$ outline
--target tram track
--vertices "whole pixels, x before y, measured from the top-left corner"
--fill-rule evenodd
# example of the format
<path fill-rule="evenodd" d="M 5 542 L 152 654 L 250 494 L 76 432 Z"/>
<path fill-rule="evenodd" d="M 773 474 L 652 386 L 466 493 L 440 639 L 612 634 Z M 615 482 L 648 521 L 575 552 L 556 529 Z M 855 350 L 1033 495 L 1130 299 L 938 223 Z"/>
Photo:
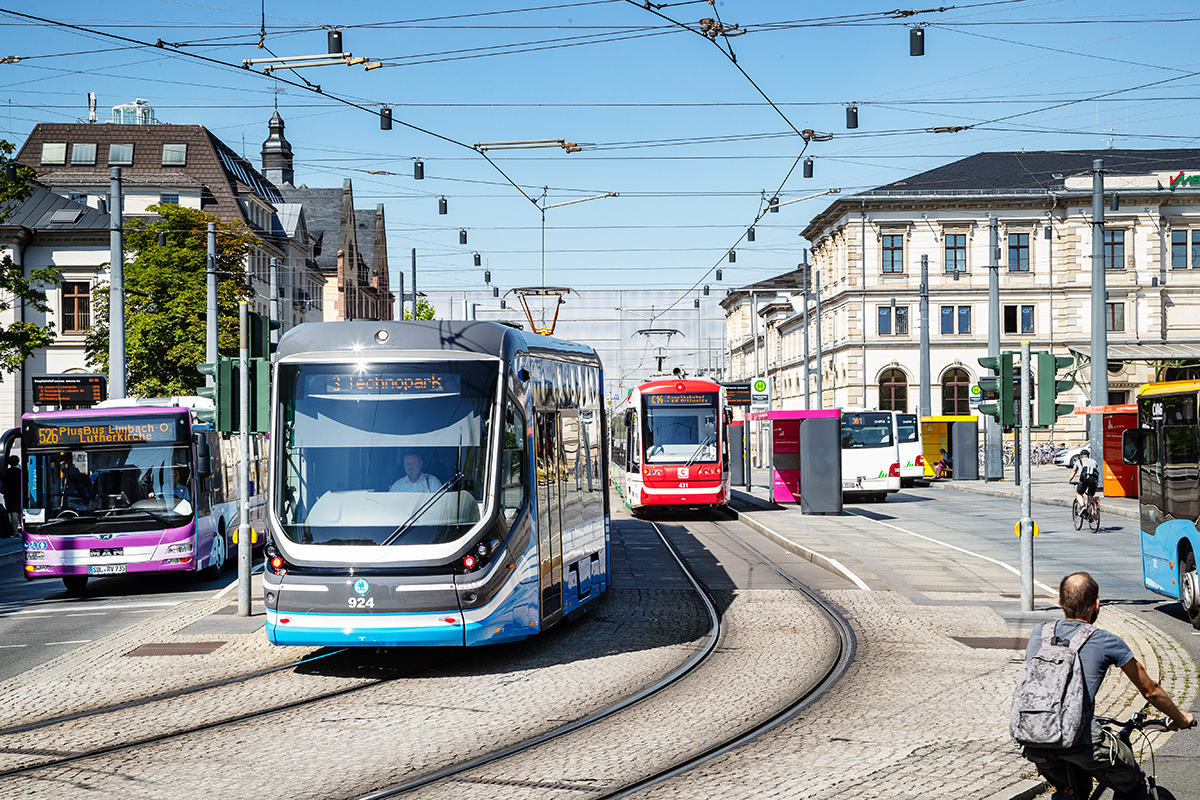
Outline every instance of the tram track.
<path fill-rule="evenodd" d="M 448 797 L 469 797 L 465 792 L 471 784 L 489 792 L 502 785 L 516 798 L 522 789 L 531 791 L 535 797 L 548 790 L 586 791 L 590 797 L 606 800 L 625 797 L 680 775 L 745 744 L 787 722 L 824 695 L 848 669 L 854 658 L 856 642 L 852 627 L 838 611 L 722 523 L 708 522 L 805 596 L 806 600 L 819 608 L 837 637 L 836 654 L 817 680 L 762 719 L 661 768 L 615 786 L 596 786 L 597 778 L 585 781 L 553 780 L 542 777 L 519 778 L 520 767 L 505 764 L 553 743 L 565 748 L 588 746 L 574 741 L 586 729 L 642 704 L 652 703 L 669 689 L 679 687 L 695 676 L 714 655 L 725 636 L 727 622 L 724 614 L 718 614 L 717 637 L 710 636 L 711 646 L 699 652 L 689 665 L 666 677 L 623 702 L 535 738 L 407 782 L 361 795 L 354 795 L 352 800 L 381 800 L 408 795 L 420 790 L 441 789 Z M 659 525 L 650 523 L 710 609 L 716 613 L 712 595 Z M 422 797 L 439 797 L 437 790 Z M 529 775 L 539 775 L 535 769 Z"/>

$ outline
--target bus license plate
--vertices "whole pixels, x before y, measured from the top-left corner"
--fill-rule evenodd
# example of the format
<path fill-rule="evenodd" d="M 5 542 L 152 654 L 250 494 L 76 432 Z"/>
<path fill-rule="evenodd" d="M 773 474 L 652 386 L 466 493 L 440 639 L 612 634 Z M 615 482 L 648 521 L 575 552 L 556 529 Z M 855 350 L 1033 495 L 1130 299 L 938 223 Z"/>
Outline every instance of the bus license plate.
<path fill-rule="evenodd" d="M 89 549 L 89 557 L 124 556 L 124 547 L 119 547 L 115 548 Z"/>
<path fill-rule="evenodd" d="M 112 565 L 94 565 L 89 568 L 89 574 L 94 575 L 123 574 L 126 573 L 126 565 L 122 564 L 114 564 Z"/>

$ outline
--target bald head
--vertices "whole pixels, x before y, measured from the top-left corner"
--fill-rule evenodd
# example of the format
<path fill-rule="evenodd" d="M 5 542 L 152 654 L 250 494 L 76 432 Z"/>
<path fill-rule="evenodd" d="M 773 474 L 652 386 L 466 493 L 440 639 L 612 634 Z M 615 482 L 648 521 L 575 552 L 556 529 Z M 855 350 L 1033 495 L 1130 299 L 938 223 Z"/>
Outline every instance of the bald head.
<path fill-rule="evenodd" d="M 1059 591 L 1059 602 L 1066 618 L 1087 620 L 1091 617 L 1093 608 L 1098 599 L 1099 590 L 1096 581 L 1086 572 L 1076 572 L 1065 577 L 1060 584 Z"/>

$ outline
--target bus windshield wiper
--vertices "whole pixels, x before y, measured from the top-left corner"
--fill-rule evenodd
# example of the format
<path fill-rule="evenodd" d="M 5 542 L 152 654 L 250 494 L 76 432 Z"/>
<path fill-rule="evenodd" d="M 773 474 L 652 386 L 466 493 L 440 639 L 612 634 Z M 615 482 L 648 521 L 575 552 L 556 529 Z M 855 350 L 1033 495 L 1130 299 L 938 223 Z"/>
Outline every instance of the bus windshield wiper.
<path fill-rule="evenodd" d="M 715 435 L 709 435 L 701 442 L 697 449 L 684 465 L 689 466 L 698 459 L 707 448 L 715 442 Z"/>
<path fill-rule="evenodd" d="M 451 478 L 438 489 L 402 524 L 386 539 L 379 546 L 388 546 L 396 541 L 414 525 L 417 521 L 437 500 L 443 496 L 461 481 L 464 476 L 462 472 L 456 472 Z"/>

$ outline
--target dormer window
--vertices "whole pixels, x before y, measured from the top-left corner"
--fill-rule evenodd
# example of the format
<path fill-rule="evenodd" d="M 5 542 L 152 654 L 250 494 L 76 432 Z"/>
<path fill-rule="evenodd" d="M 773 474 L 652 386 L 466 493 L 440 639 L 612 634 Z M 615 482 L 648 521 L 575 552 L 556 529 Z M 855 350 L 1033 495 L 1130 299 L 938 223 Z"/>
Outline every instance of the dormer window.
<path fill-rule="evenodd" d="M 133 151 L 134 145 L 131 143 L 115 143 L 109 145 L 109 156 L 108 163 L 111 165 L 131 165 L 133 162 Z"/>
<path fill-rule="evenodd" d="M 186 143 L 169 143 L 163 144 L 162 157 L 162 166 L 182 166 L 186 165 L 186 159 L 187 147 Z"/>
<path fill-rule="evenodd" d="M 96 160 L 96 155 L 97 147 L 96 143 L 77 143 L 72 144 L 71 164 L 76 165 L 94 165 Z"/>
<path fill-rule="evenodd" d="M 42 146 L 41 164 L 48 165 L 62 165 L 66 163 L 66 148 L 67 146 L 65 142 L 59 143 L 44 142 Z"/>

